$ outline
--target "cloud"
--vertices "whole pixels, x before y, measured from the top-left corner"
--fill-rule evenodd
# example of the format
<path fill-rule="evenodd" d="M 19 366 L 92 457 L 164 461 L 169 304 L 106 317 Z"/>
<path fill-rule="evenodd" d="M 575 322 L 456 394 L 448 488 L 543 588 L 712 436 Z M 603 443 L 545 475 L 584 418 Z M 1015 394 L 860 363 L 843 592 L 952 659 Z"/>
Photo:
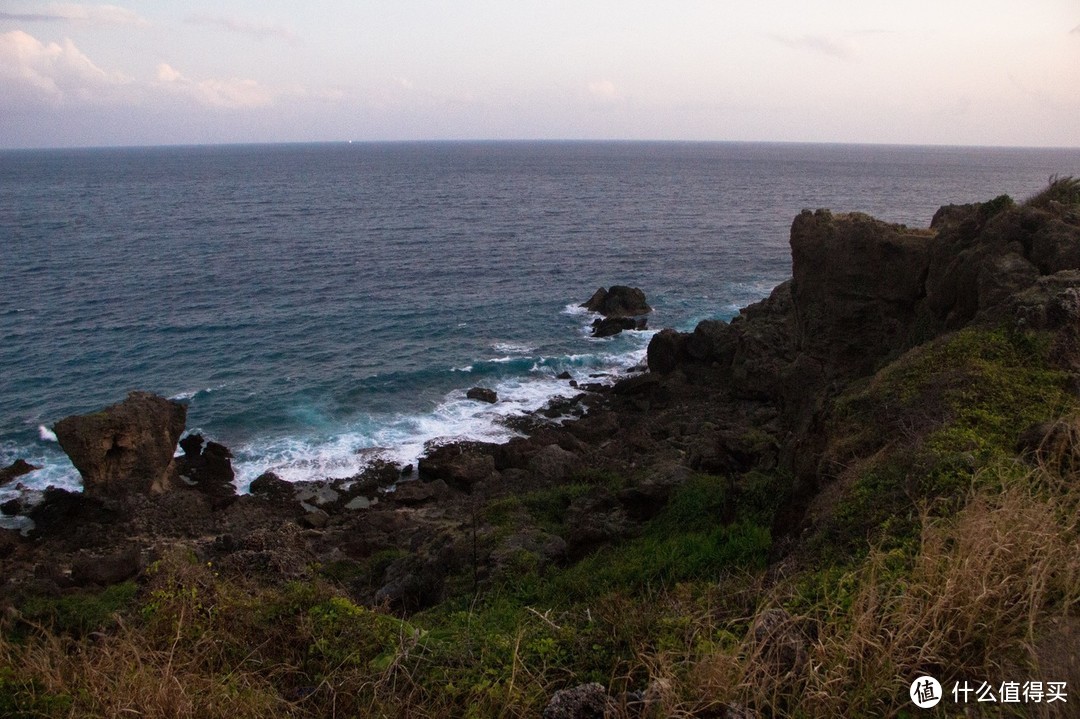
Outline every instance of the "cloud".
<path fill-rule="evenodd" d="M 620 99 L 620 95 L 616 86 L 611 80 L 604 79 L 588 82 L 587 89 L 590 95 L 596 99 L 609 102 Z"/>
<path fill-rule="evenodd" d="M 133 11 L 114 5 L 90 5 L 74 3 L 53 3 L 45 7 L 42 13 L 20 13 L 0 12 L 0 20 L 13 20 L 23 22 L 74 22 L 110 25 L 129 25 L 144 26 L 150 23 Z"/>
<path fill-rule="evenodd" d="M 129 87 L 132 80 L 120 74 L 107 72 L 98 67 L 67 38 L 61 43 L 51 42 L 46 44 L 25 32 L 17 30 L 0 34 L 0 87 L 21 101 L 59 105 L 75 100 L 95 103 L 106 102 L 116 97 L 117 92 Z"/>
<path fill-rule="evenodd" d="M 189 98 L 209 107 L 226 108 L 257 108 L 272 105 L 278 96 L 288 91 L 275 90 L 262 85 L 255 80 L 242 78 L 193 80 L 187 77 L 168 64 L 162 63 L 157 68 L 157 87 Z"/>
<path fill-rule="evenodd" d="M 852 57 L 852 48 L 846 40 L 832 36 L 824 35 L 805 35 L 796 37 L 773 35 L 773 39 L 786 46 L 796 49 L 804 49 L 838 59 L 845 60 Z"/>
<path fill-rule="evenodd" d="M 1080 35 L 1080 25 L 1077 25 L 1076 27 L 1071 30 L 1070 34 L 1076 34 Z"/>
<path fill-rule="evenodd" d="M 249 36 L 261 40 L 272 38 L 280 39 L 292 44 L 299 43 L 299 38 L 293 30 L 283 25 L 254 22 L 231 16 L 204 14 L 187 16 L 186 22 L 190 24 L 214 27 L 228 31 Z"/>

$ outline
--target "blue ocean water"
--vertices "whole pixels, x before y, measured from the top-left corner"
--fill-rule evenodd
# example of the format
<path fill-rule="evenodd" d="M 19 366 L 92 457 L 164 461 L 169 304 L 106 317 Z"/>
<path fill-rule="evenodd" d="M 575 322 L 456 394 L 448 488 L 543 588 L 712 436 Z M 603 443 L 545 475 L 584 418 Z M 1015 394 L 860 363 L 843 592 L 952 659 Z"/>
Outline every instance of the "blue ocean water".
<path fill-rule="evenodd" d="M 21 457 L 45 468 L 24 478 L 27 485 L 78 487 L 79 478 L 50 435 L 49 426 L 68 414 L 94 411 L 140 388 L 189 402 L 188 426 L 234 449 L 240 488 L 269 468 L 290 479 L 351 476 L 377 446 L 401 462 L 413 461 L 426 440 L 437 437 L 507 438 L 511 433 L 498 419 L 540 406 L 552 396 L 574 391 L 554 376 L 566 369 L 577 377 L 619 372 L 642 361 L 649 333 L 626 333 L 603 341 L 587 336 L 588 315 L 575 308 L 598 287 L 628 283 L 643 288 L 656 309 L 649 326 L 689 329 L 704 318 L 730 318 L 739 307 L 764 296 L 790 273 L 787 229 L 803 207 L 867 212 L 890 221 L 925 227 L 939 204 L 1034 194 L 1056 173 L 1080 175 L 1080 150 L 694 143 L 544 143 L 333 144 L 0 152 L 0 464 Z M 463 392 L 475 384 L 495 388 L 503 401 L 493 406 L 467 401 Z"/>

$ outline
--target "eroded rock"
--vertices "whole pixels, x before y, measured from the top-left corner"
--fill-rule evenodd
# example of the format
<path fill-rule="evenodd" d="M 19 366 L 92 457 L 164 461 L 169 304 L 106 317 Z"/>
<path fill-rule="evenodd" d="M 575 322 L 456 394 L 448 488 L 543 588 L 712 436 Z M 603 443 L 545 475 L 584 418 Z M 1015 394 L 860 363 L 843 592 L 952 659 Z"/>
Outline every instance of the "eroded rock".
<path fill-rule="evenodd" d="M 184 429 L 187 409 L 184 405 L 146 392 L 131 392 L 124 401 L 92 414 L 70 416 L 57 422 L 54 429 L 58 442 L 82 476 L 86 495 L 97 497 L 118 497 L 131 494 L 165 491 L 171 484 L 169 471 L 178 440 Z"/>

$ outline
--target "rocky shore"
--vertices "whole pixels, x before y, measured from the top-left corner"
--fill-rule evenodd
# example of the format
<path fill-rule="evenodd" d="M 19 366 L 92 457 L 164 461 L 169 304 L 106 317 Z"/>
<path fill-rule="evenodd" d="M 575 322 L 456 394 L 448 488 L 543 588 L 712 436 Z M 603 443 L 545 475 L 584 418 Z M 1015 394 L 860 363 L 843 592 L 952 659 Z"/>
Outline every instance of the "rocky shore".
<path fill-rule="evenodd" d="M 77 588 L 115 584 L 137 576 L 179 546 L 219 572 L 271 584 L 313 579 L 326 567 L 351 567 L 341 585 L 353 602 L 404 618 L 459 596 L 478 596 L 519 575 L 524 560 L 532 573 L 572 566 L 601 550 L 643 537 L 693 478 L 718 477 L 724 499 L 708 509 L 717 527 L 737 527 L 747 506 L 762 507 L 769 540 L 764 581 L 822 562 L 823 553 L 878 532 L 874 507 L 910 518 L 915 490 L 898 498 L 892 489 L 841 522 L 836 507 L 866 476 L 858 472 L 896 449 L 905 431 L 908 451 L 959 411 L 947 403 L 958 393 L 978 391 L 958 369 L 940 376 L 918 406 L 875 404 L 874 395 L 898 371 L 911 383 L 921 378 L 914 370 L 889 370 L 902 358 L 907 367 L 965 332 L 1035 333 L 1063 402 L 1074 403 L 1080 374 L 1080 202 L 1049 191 L 1020 205 L 1005 196 L 980 204 L 941 207 L 926 230 L 888 224 L 864 215 L 805 211 L 794 219 L 790 237 L 793 277 L 731 321 L 705 320 L 690 334 L 664 329 L 648 345 L 648 371 L 595 387 L 521 422 L 524 435 L 503 444 L 456 442 L 429 447 L 414 470 L 376 460 L 362 475 L 344 480 L 290 484 L 265 473 L 242 495 L 235 492 L 228 448 L 194 435 L 184 438 L 184 405 L 139 392 L 100 412 L 59 421 L 55 434 L 84 479 L 83 494 L 48 490 L 42 503 L 26 511 L 36 527 L 29 537 L 0 533 L 4 572 L 0 600 L 16 607 L 29 596 L 60 596 Z M 649 307 L 639 290 L 599 290 L 585 306 L 604 315 L 595 334 L 643 327 Z M 1030 448 L 1044 447 L 1055 431 L 1040 413 L 1014 432 Z M 606 702 L 631 703 L 600 686 L 587 698 L 592 714 L 550 708 L 546 716 L 602 716 Z M 753 716 L 731 703 L 712 716 Z M 968 459 L 949 455 L 947 462 L 982 462 L 974 441 Z M 542 496 L 552 502 L 539 508 L 519 499 Z M 755 624 L 746 641 L 765 635 Z"/>

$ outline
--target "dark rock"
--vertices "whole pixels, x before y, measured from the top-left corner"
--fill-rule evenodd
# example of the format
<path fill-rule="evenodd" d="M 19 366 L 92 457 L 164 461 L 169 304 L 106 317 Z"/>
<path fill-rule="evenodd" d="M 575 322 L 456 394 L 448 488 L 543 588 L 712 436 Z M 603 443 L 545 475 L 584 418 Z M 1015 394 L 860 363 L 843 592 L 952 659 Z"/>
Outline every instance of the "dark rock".
<path fill-rule="evenodd" d="M 5 468 L 0 469 L 0 486 L 4 485 L 16 478 L 40 469 L 40 467 L 28 463 L 20 458 L 15 460 L 12 464 Z"/>
<path fill-rule="evenodd" d="M 196 459 L 201 456 L 204 439 L 201 434 L 190 434 L 179 441 L 179 446 L 186 456 L 190 458 Z"/>
<path fill-rule="evenodd" d="M 672 329 L 663 329 L 650 340 L 647 351 L 647 363 L 650 371 L 665 374 L 672 372 L 687 358 L 684 335 Z"/>
<path fill-rule="evenodd" d="M 144 392 L 131 392 L 124 401 L 93 414 L 66 417 L 55 424 L 54 430 L 58 441 L 82 476 L 86 495 L 94 497 L 112 497 L 166 490 L 170 484 L 168 472 L 178 440 L 184 429 L 186 410 L 185 405 Z"/>
<path fill-rule="evenodd" d="M 492 477 L 496 469 L 491 447 L 482 443 L 460 442 L 429 446 L 424 455 L 417 461 L 420 480 L 427 481 L 441 479 L 452 487 L 465 491 L 471 491 L 473 486 Z"/>
<path fill-rule="evenodd" d="M 647 303 L 644 292 L 639 289 L 626 286 L 615 285 L 606 290 L 602 288 L 598 289 L 589 300 L 580 306 L 607 317 L 633 317 L 650 313 L 652 309 Z"/>
<path fill-rule="evenodd" d="M 572 375 L 568 371 L 564 371 L 557 375 L 555 379 L 566 380 L 572 380 Z"/>
<path fill-rule="evenodd" d="M 13 498 L 0 504 L 0 513 L 6 516 L 12 516 L 20 514 L 23 509 L 23 503 L 21 499 L 17 498 Z"/>
<path fill-rule="evenodd" d="M 141 562 L 140 553 L 137 549 L 131 548 L 114 553 L 102 555 L 79 554 L 72 563 L 71 578 L 76 585 L 81 586 L 92 584 L 105 586 L 122 582 L 136 575 L 141 570 Z"/>
<path fill-rule="evenodd" d="M 603 686 L 598 683 L 589 683 L 570 688 L 557 691 L 552 697 L 542 713 L 543 719 L 603 719 L 607 716 L 609 711 L 614 709 L 614 702 Z"/>
<path fill-rule="evenodd" d="M 568 553 L 573 557 L 581 557 L 603 544 L 623 539 L 629 535 L 632 528 L 625 509 L 619 501 L 610 491 L 598 488 L 587 495 L 574 500 L 566 510 L 564 520 L 566 528 L 565 536 L 568 547 Z"/>
<path fill-rule="evenodd" d="M 276 502 L 289 502 L 295 500 L 295 489 L 292 483 L 281 479 L 274 472 L 264 472 L 251 483 L 249 490 L 252 495 Z"/>
<path fill-rule="evenodd" d="M 556 444 L 552 444 L 542 448 L 529 460 L 528 469 L 538 478 L 545 481 L 553 482 L 565 480 L 580 465 L 581 461 L 579 457 Z"/>
<path fill-rule="evenodd" d="M 452 549 L 436 557 L 422 557 L 414 554 L 393 561 L 384 572 L 383 585 L 373 596 L 376 604 L 385 604 L 394 609 L 412 611 L 428 606 L 439 600 L 445 575 L 457 566 L 452 556 Z"/>
<path fill-rule="evenodd" d="M 661 378 L 655 374 L 647 373 L 623 379 L 615 383 L 611 388 L 611 394 L 618 396 L 626 396 L 645 395 L 649 394 L 661 384 Z"/>
<path fill-rule="evenodd" d="M 647 322 L 646 318 L 622 317 L 607 317 L 595 320 L 592 324 L 592 336 L 600 338 L 612 336 L 620 333 L 624 330 L 643 330 L 647 329 Z"/>
<path fill-rule="evenodd" d="M 26 515 L 35 523 L 33 535 L 47 535 L 68 533 L 81 524 L 87 523 L 106 524 L 114 522 L 120 515 L 100 499 L 81 493 L 50 487 L 43 492 L 43 500 L 26 511 Z"/>
<path fill-rule="evenodd" d="M 443 480 L 435 480 L 430 482 L 408 481 L 397 484 L 394 490 L 389 496 L 395 503 L 407 506 L 415 506 L 427 503 L 443 495 L 448 491 L 448 487 Z"/>
<path fill-rule="evenodd" d="M 497 393 L 493 390 L 487 388 L 477 387 L 473 387 L 467 391 L 466 396 L 468 399 L 495 404 L 498 400 Z"/>
<path fill-rule="evenodd" d="M 327 526 L 329 519 L 328 513 L 321 509 L 315 509 L 301 516 L 299 521 L 302 526 L 314 529 L 321 529 Z"/>
<path fill-rule="evenodd" d="M 212 441 L 206 441 L 204 447 L 204 438 L 196 433 L 182 439 L 180 445 L 185 454 L 176 461 L 176 470 L 180 476 L 187 479 L 197 489 L 214 498 L 213 508 L 226 507 L 236 496 L 236 489 L 233 483 L 235 473 L 231 466 L 232 455 L 230 450 L 222 444 Z"/>
<path fill-rule="evenodd" d="M 924 284 L 929 269 L 934 236 L 932 232 L 910 230 L 901 225 L 888 224 L 859 213 L 837 215 L 821 210 L 813 213 L 804 210 L 793 222 L 790 239 L 793 268 L 791 294 L 797 313 L 795 344 L 801 352 L 825 368 L 825 377 L 851 377 L 868 375 L 884 357 L 905 346 L 916 315 L 916 305 L 925 293 Z"/>
<path fill-rule="evenodd" d="M 534 528 L 527 528 L 509 535 L 500 541 L 499 546 L 492 552 L 491 561 L 496 572 L 519 569 L 514 565 L 519 564 L 523 555 L 527 556 L 539 566 L 547 566 L 562 559 L 566 553 L 567 543 L 562 537 Z"/>

